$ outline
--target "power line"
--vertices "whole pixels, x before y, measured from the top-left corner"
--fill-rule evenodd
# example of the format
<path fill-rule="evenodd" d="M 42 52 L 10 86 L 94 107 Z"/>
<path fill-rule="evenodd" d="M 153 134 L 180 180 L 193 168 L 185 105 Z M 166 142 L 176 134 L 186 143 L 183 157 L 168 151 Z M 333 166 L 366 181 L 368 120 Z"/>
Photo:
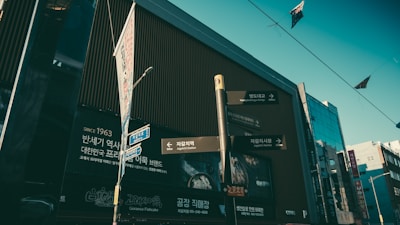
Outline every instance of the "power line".
<path fill-rule="evenodd" d="M 283 27 L 263 10 L 251 0 L 247 0 L 264 15 L 270 19 L 273 23 L 275 25 L 282 29 L 283 31 L 300 45 L 308 52 L 313 56 L 321 63 L 332 72 L 347 85 L 352 89 L 355 91 L 365 100 L 384 116 L 386 118 L 390 121 L 395 125 L 398 124 L 393 120 L 385 113 L 371 101 L 366 97 L 359 91 L 356 89 L 348 82 L 337 72 L 325 62 L 317 55 L 301 42 Z"/>

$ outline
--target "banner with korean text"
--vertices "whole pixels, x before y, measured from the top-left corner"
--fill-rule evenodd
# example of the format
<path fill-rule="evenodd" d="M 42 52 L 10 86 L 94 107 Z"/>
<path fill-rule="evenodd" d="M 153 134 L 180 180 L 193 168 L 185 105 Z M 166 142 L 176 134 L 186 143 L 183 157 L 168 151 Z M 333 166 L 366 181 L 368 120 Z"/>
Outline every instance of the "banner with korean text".
<path fill-rule="evenodd" d="M 134 73 L 134 47 L 135 25 L 135 3 L 133 3 L 117 44 L 115 48 L 114 54 L 116 61 L 116 65 L 118 81 L 119 98 L 121 119 L 121 125 L 123 133 L 128 133 L 129 120 L 130 116 L 132 100 L 133 83 Z"/>

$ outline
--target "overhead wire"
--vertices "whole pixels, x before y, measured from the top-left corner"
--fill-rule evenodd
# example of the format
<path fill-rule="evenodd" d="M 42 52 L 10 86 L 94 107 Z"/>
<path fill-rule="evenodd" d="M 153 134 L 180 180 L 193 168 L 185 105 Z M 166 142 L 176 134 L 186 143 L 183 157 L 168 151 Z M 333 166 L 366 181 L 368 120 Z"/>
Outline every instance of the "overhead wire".
<path fill-rule="evenodd" d="M 110 26 L 112 39 L 113 47 L 113 51 L 114 51 L 116 46 L 115 45 L 115 41 L 114 32 L 113 25 L 111 10 L 109 0 L 107 0 L 107 2 L 108 15 Z"/>
<path fill-rule="evenodd" d="M 327 68 L 341 80 L 352 89 L 357 93 L 372 106 L 386 118 L 390 121 L 395 125 L 398 124 L 392 119 L 384 112 L 370 100 L 361 93 L 358 89 L 354 88 L 352 84 L 345 80 L 343 76 L 342 76 L 337 72 L 323 60 L 316 54 L 310 49 L 306 46 L 294 36 L 286 29 L 275 20 L 256 4 L 251 0 L 248 0 L 253 6 L 261 12 L 261 13 L 272 21 L 274 25 L 278 26 L 280 28 L 289 36 L 301 46 L 314 57 Z"/>

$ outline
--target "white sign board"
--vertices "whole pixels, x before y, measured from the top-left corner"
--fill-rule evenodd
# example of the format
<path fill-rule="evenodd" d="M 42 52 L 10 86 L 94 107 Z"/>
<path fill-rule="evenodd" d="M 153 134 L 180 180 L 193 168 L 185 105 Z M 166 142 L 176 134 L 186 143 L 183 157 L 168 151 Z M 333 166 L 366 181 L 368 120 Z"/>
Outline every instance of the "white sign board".
<path fill-rule="evenodd" d="M 116 60 L 116 64 L 118 83 L 119 97 L 121 120 L 122 133 L 127 133 L 128 129 L 130 114 L 131 110 L 132 96 L 133 87 L 134 69 L 134 47 L 135 25 L 135 3 L 133 3 L 127 18 L 119 39 L 115 48 L 114 55 Z"/>

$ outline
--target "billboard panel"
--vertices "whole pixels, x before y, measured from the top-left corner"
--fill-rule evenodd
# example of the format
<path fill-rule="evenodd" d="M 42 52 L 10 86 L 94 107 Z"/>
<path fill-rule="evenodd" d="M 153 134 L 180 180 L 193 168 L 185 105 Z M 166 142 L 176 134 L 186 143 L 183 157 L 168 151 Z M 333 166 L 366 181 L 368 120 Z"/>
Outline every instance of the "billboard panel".
<path fill-rule="evenodd" d="M 160 139 L 178 135 L 168 130 L 152 127 L 152 134 L 150 138 L 140 143 L 142 150 L 140 155 L 126 162 L 125 174 L 121 184 L 122 190 L 121 195 L 122 209 L 126 215 L 164 215 L 208 217 L 220 218 L 224 203 L 223 199 L 225 194 L 222 190 L 220 178 L 220 156 L 218 152 L 208 152 L 189 154 L 161 155 Z M 109 211 L 113 206 L 113 192 L 118 166 L 118 158 L 121 132 L 119 124 L 119 118 L 113 115 L 81 108 L 76 115 L 66 168 L 66 177 L 62 191 L 61 211 L 74 210 L 91 213 L 105 211 Z M 231 176 L 234 185 L 243 186 L 246 191 L 244 197 L 238 198 L 237 213 L 244 218 L 268 218 L 274 215 L 273 195 L 271 171 L 271 162 L 264 158 L 236 152 L 232 152 L 230 160 L 232 171 Z M 138 127 L 143 126 L 137 122 L 130 125 Z M 136 130 L 132 126 L 131 130 Z"/>
<path fill-rule="evenodd" d="M 352 174 L 354 178 L 359 178 L 359 172 L 356 158 L 354 150 L 350 150 L 346 152 L 348 152 Z"/>

